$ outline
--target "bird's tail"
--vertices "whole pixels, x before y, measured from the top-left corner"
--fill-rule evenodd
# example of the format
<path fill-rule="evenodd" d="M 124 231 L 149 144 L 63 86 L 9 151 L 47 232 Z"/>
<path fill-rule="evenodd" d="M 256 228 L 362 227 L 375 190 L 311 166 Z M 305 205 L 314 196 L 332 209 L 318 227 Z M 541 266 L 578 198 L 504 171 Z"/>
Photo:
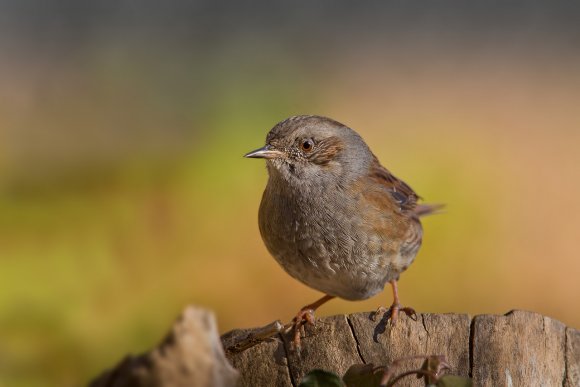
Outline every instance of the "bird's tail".
<path fill-rule="evenodd" d="M 437 214 L 441 212 L 440 210 L 446 206 L 443 204 L 418 204 L 414 209 L 414 213 L 419 217 L 435 214 Z"/>

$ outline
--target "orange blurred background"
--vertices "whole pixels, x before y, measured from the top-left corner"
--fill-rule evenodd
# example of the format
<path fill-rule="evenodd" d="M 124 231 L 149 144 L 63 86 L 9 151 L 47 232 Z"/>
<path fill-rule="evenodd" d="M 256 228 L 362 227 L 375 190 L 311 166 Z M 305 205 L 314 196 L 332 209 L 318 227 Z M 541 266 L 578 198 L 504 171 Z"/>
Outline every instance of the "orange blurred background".
<path fill-rule="evenodd" d="M 321 296 L 283 273 L 264 248 L 257 227 L 257 209 L 267 177 L 263 162 L 241 158 L 244 153 L 263 145 L 266 133 L 277 122 L 293 114 L 323 114 L 351 126 L 363 136 L 385 166 L 407 182 L 428 202 L 447 203 L 446 213 L 424 219 L 425 243 L 415 263 L 400 278 L 401 301 L 421 312 L 504 313 L 511 309 L 530 309 L 579 328 L 580 262 L 577 245 L 580 219 L 580 50 L 580 6 L 562 2 L 487 2 L 481 5 L 462 2 L 376 2 L 363 7 L 347 1 L 274 3 L 174 2 L 133 1 L 85 3 L 68 0 L 50 5 L 39 0 L 11 1 L 0 4 L 0 375 L 0 386 L 70 386 L 82 384 L 126 355 L 155 346 L 185 304 L 199 304 L 215 310 L 221 331 L 290 319 L 299 307 Z M 392 301 L 389 290 L 365 302 L 333 301 L 319 310 L 320 315 L 373 310 Z"/>

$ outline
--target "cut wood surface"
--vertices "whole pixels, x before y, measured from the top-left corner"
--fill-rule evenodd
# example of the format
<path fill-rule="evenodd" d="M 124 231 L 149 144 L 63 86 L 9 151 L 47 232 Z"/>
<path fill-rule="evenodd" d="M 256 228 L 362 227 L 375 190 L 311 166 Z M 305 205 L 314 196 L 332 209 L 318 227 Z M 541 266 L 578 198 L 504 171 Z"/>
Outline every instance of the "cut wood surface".
<path fill-rule="evenodd" d="M 105 372 L 91 383 L 92 387 L 136 386 L 298 386 L 305 374 L 315 369 L 330 371 L 342 376 L 354 364 L 370 364 L 387 366 L 396 360 L 416 356 L 444 355 L 451 368 L 450 374 L 472 378 L 475 386 L 555 386 L 580 387 L 580 331 L 567 327 L 559 321 L 531 312 L 513 311 L 503 315 L 432 314 L 418 314 L 416 321 L 402 314 L 394 327 L 384 320 L 372 321 L 369 313 L 324 317 L 317 320 L 315 326 L 306 326 L 300 353 L 291 349 L 292 333 L 279 333 L 283 326 L 277 322 L 258 328 L 231 331 L 223 335 L 220 342 L 213 313 L 196 307 L 187 307 L 161 344 L 147 353 L 137 356 L 128 356 L 116 366 Z M 404 361 L 396 374 L 421 367 L 422 359 Z M 400 381 L 396 386 L 424 386 L 423 381 L 411 376 Z"/>
<path fill-rule="evenodd" d="M 253 330 L 237 330 L 229 332 L 222 336 L 227 357 L 240 372 L 239 386 L 297 386 L 305 374 L 314 369 L 324 369 L 342 376 L 352 364 L 388 365 L 395 360 L 416 355 L 445 355 L 454 375 L 473 377 L 474 386 L 580 386 L 580 331 L 567 327 L 558 321 L 532 312 L 513 311 L 503 315 L 479 315 L 474 317 L 464 314 L 419 314 L 416 321 L 402 314 L 396 325 L 392 326 L 384 320 L 379 322 L 371 321 L 369 313 L 333 316 L 319 319 L 314 326 L 307 326 L 300 353 L 290 350 L 291 334 L 279 334 L 268 340 L 241 351 L 235 350 L 235 345 L 252 334 Z M 424 386 L 424 382 L 414 377 L 407 377 L 396 386 Z M 422 360 L 414 360 L 399 372 L 420 368 Z"/>

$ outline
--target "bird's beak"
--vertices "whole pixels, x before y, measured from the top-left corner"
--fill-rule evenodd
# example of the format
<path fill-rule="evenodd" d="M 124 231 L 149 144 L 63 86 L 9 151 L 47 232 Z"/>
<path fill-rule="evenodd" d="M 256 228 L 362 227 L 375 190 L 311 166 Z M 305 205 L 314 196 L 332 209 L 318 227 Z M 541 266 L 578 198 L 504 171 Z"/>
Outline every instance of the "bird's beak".
<path fill-rule="evenodd" d="M 267 145 L 263 147 L 255 150 L 244 155 L 244 157 L 249 158 L 261 158 L 270 159 L 283 157 L 284 153 L 271 147 L 270 145 Z"/>

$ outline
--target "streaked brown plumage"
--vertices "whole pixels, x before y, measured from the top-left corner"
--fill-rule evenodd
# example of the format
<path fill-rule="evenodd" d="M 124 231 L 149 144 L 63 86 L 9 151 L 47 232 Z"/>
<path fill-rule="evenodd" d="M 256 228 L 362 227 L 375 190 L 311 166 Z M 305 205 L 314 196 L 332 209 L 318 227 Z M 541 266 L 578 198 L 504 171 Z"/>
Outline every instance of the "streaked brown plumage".
<path fill-rule="evenodd" d="M 326 294 L 322 299 L 301 309 L 295 319 L 295 343 L 299 345 L 299 327 L 305 322 L 312 322 L 314 309 L 334 297 L 350 300 L 360 300 L 368 298 L 383 290 L 386 282 L 392 283 L 395 298 L 390 310 L 391 321 L 395 322 L 399 309 L 413 315 L 412 309 L 400 307 L 396 290 L 396 282 L 401 274 L 414 260 L 422 241 L 422 228 L 418 217 L 432 212 L 436 206 L 418 205 L 418 195 L 405 183 L 382 166 L 363 140 L 355 131 L 336 121 L 321 116 L 295 116 L 278 123 L 268 134 L 265 147 L 249 153 L 245 157 L 266 158 L 269 177 L 259 210 L 260 232 L 267 248 L 281 266 L 292 276 L 309 286 Z"/>

